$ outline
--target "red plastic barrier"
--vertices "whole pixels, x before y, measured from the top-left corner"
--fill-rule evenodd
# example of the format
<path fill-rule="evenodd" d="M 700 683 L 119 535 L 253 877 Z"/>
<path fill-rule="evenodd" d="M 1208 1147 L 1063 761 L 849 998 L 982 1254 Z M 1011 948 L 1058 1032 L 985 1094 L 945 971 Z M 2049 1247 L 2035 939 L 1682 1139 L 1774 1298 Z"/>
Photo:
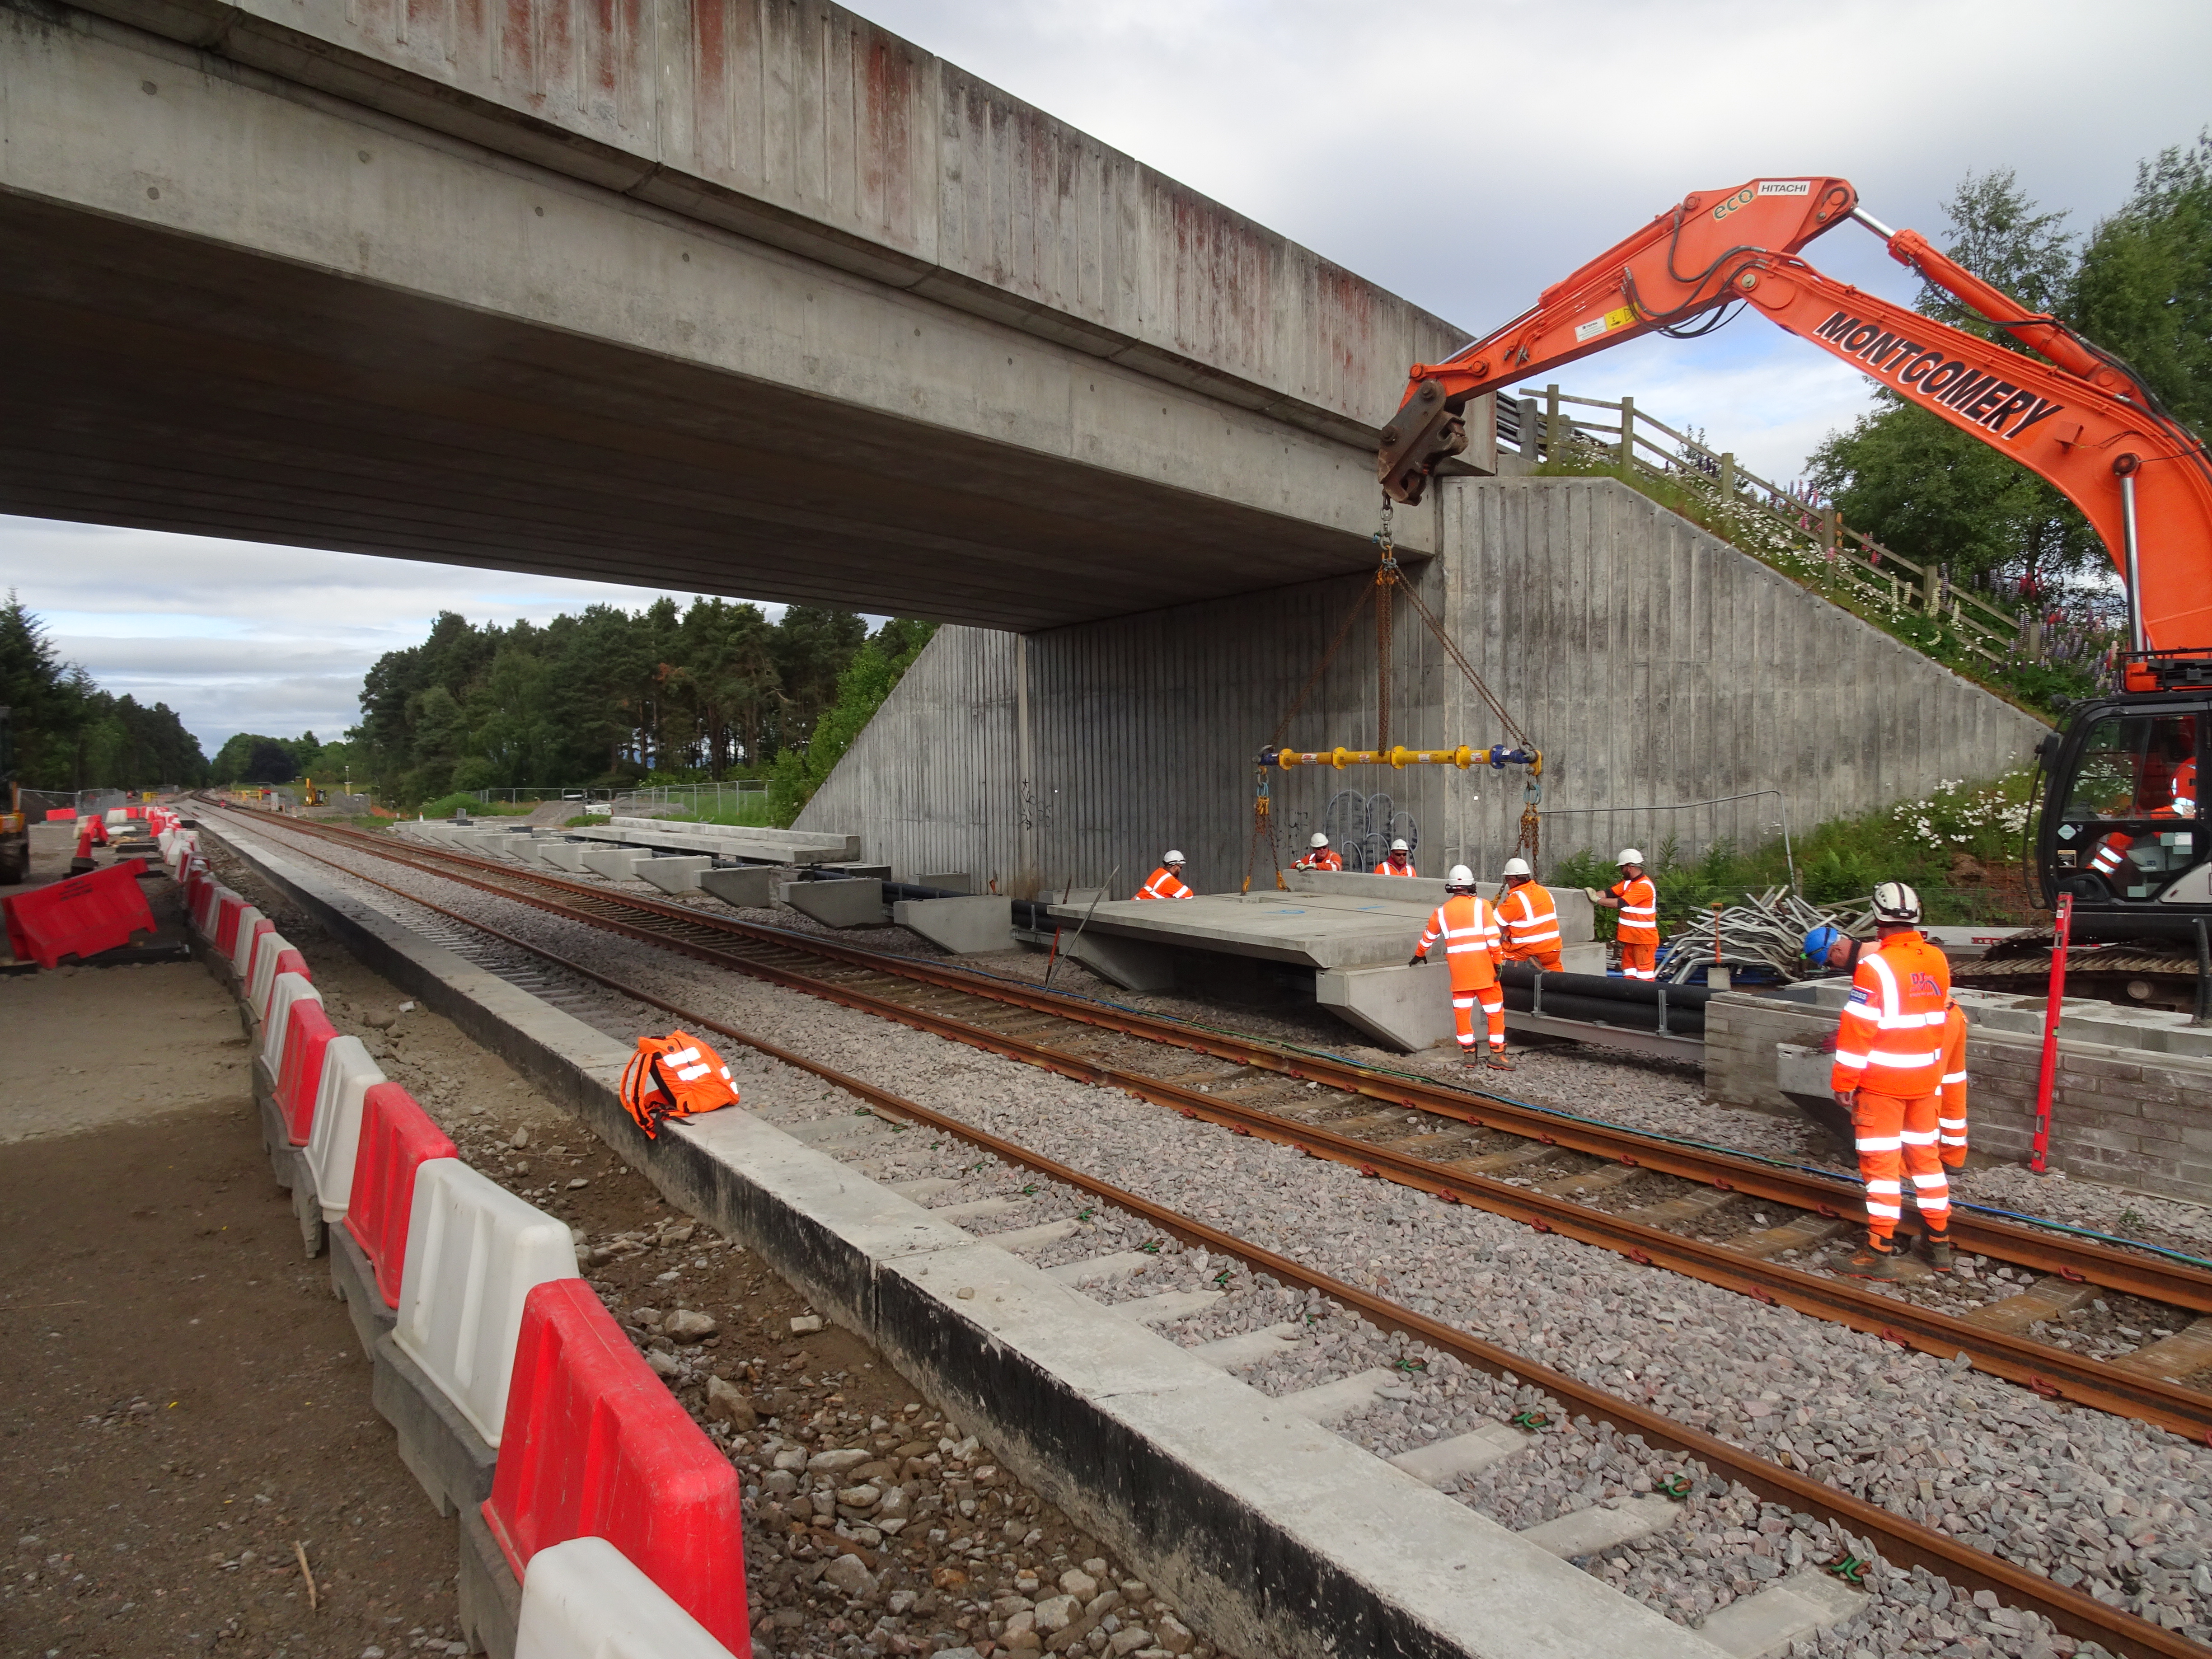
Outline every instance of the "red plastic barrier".
<path fill-rule="evenodd" d="M 35 959 L 43 969 L 54 969 L 64 957 L 88 957 L 101 951 L 128 944 L 134 931 L 154 932 L 156 924 L 137 879 L 145 868 L 144 860 L 132 858 L 104 869 L 5 899 L 8 939 L 17 959 Z"/>
<path fill-rule="evenodd" d="M 321 1079 L 325 1050 L 337 1033 L 319 1002 L 304 996 L 290 1005 L 281 1074 L 276 1081 L 275 1098 L 291 1145 L 300 1146 L 307 1143 Z"/>
<path fill-rule="evenodd" d="M 64 822 L 74 821 L 77 815 L 75 808 L 48 809 L 44 815 L 46 822 Z"/>
<path fill-rule="evenodd" d="M 255 1011 L 257 1020 L 267 1021 L 273 1001 L 276 978 L 287 973 L 296 973 L 312 981 L 313 975 L 301 953 L 295 949 L 287 949 L 278 953 L 259 1005 Z"/>
<path fill-rule="evenodd" d="M 492 1493 L 482 1511 L 519 1580 L 536 1552 L 580 1536 L 604 1537 L 732 1653 L 750 1652 L 738 1478 L 735 1470 L 642 1360 L 585 1280 L 568 1278 L 545 1281 L 530 1291 L 524 1306 Z"/>
<path fill-rule="evenodd" d="M 234 893 L 223 892 L 217 896 L 217 907 L 212 934 L 214 945 L 218 952 L 228 957 L 235 948 L 239 921 L 246 902 L 241 896 Z"/>
<path fill-rule="evenodd" d="M 398 1309 L 416 1169 L 429 1159 L 458 1157 L 456 1146 L 398 1085 L 389 1081 L 372 1086 L 365 1093 L 351 1188 L 343 1224 L 374 1266 L 378 1289 L 388 1308 Z"/>

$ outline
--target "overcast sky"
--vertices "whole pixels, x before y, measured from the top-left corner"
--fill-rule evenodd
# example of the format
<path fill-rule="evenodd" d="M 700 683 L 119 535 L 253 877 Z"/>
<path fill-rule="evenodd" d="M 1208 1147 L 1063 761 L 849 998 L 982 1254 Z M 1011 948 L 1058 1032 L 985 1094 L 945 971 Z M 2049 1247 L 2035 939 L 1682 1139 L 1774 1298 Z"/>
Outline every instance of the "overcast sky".
<path fill-rule="evenodd" d="M 2012 167 L 2028 191 L 2082 231 L 2126 196 L 2138 161 L 2212 123 L 2212 7 L 2199 0 L 2112 0 L 2094 8 L 2033 0 L 1869 0 L 1779 6 L 1708 0 L 1345 4 L 1326 0 L 861 0 L 863 15 L 1480 335 L 1525 308 L 1539 291 L 1686 194 L 1765 175 L 1824 172 L 1852 179 L 1875 217 L 1941 236 L 1941 206 L 1966 172 Z M 441 608 L 482 621 L 544 617 L 600 599 L 635 607 L 653 597 L 643 590 L 0 518 L 0 582 L 49 619 L 63 650 L 112 688 L 176 707 L 210 752 L 233 730 L 335 734 L 354 720 L 361 672 L 382 651 L 416 641 Z M 1671 425 L 1695 424 L 1771 477 L 1793 479 L 1812 447 L 1868 407 L 1865 382 L 1832 361 L 1748 316 L 1705 342 L 1643 341 L 1564 371 L 1567 389 L 1607 398 L 1626 393 Z M 1909 302 L 1916 286 L 1868 234 L 1845 225 L 1808 251 L 1831 273 Z"/>

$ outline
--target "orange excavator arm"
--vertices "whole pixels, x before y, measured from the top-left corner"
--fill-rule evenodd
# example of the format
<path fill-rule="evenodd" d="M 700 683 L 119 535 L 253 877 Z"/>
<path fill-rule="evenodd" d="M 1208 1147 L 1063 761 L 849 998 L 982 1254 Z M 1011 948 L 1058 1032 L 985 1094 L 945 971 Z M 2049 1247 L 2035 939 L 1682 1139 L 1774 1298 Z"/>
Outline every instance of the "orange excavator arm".
<path fill-rule="evenodd" d="M 1541 295 L 1536 307 L 1439 365 L 1413 365 L 1402 406 L 1382 434 L 1376 474 L 1392 500 L 1418 501 L 1437 463 L 1466 447 L 1462 412 L 1469 399 L 1654 331 L 1689 338 L 1717 325 L 1724 305 L 1739 301 L 2040 474 L 2074 502 L 2102 537 L 2128 585 L 2136 650 L 2212 646 L 2212 457 L 2123 363 L 2049 317 L 2029 313 L 1909 231 L 1892 232 L 1859 210 L 1856 191 L 1839 178 L 1756 179 L 1728 192 L 1695 194 Z M 1881 235 L 1890 252 L 2043 356 L 2041 362 L 1825 276 L 1796 251 L 1850 217 Z"/>

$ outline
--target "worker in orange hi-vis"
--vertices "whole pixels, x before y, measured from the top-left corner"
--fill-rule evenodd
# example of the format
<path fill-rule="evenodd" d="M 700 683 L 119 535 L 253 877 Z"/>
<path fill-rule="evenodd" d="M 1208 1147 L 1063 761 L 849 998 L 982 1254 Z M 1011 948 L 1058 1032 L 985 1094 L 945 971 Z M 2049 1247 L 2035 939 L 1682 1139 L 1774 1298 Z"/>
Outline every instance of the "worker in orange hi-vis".
<path fill-rule="evenodd" d="M 1415 877 L 1417 872 L 1411 860 L 1409 844 L 1403 838 L 1393 840 L 1386 860 L 1377 866 L 1375 872 L 1379 875 L 1398 877 Z"/>
<path fill-rule="evenodd" d="M 1656 922 L 1656 889 L 1644 868 L 1644 854 L 1634 848 L 1622 849 L 1617 860 L 1623 879 L 1604 891 L 1584 890 L 1594 904 L 1620 911 L 1617 932 L 1623 976 L 1647 981 L 1656 980 L 1656 947 L 1660 939 Z"/>
<path fill-rule="evenodd" d="M 1188 899 L 1194 896 L 1194 890 L 1182 882 L 1181 876 L 1185 862 L 1184 855 L 1179 851 L 1170 849 L 1164 856 L 1161 866 L 1153 872 L 1133 897 L 1139 900 L 1158 899 Z"/>
<path fill-rule="evenodd" d="M 1562 972 L 1560 932 L 1554 899 L 1547 890 L 1535 882 L 1530 865 L 1516 856 L 1506 861 L 1501 872 L 1503 891 L 1495 908 L 1503 939 L 1505 960 L 1531 962 L 1541 971 Z"/>
<path fill-rule="evenodd" d="M 1941 1103 L 1938 1121 L 1941 1161 L 1947 1170 L 1956 1171 L 1964 1167 L 1968 1149 L 1966 1045 L 1967 1019 L 1954 1001 L 1948 1002 L 1942 1036 L 1942 1067 L 1940 1081 Z"/>
<path fill-rule="evenodd" d="M 1297 860 L 1293 866 L 1297 870 L 1340 872 L 1343 868 L 1343 859 L 1330 847 L 1328 836 L 1316 831 L 1311 837 L 1308 853 Z"/>
<path fill-rule="evenodd" d="M 1496 973 L 1503 953 L 1500 935 L 1492 908 L 1475 892 L 1473 873 L 1466 866 L 1453 866 L 1446 879 L 1447 897 L 1430 918 L 1409 965 L 1422 966 L 1431 948 L 1440 939 L 1444 941 L 1458 1042 L 1466 1064 L 1475 1064 L 1476 1044 L 1472 1011 L 1479 1000 L 1484 1010 L 1487 1026 L 1487 1064 L 1496 1070 L 1515 1069 L 1505 1054 L 1504 1000 Z"/>
<path fill-rule="evenodd" d="M 1952 1267 L 1948 1187 L 1938 1149 L 1946 1018 L 1950 999 L 1949 967 L 1944 954 L 1918 932 L 1921 902 L 1911 886 L 1887 881 L 1874 889 L 1873 905 L 1881 939 L 1875 949 L 1862 951 L 1839 1025 L 1831 1086 L 1837 1102 L 1851 1114 L 1868 1214 L 1868 1243 L 1844 1265 L 1846 1273 L 1869 1279 L 1896 1279 L 1899 1255 L 1893 1238 L 1902 1215 L 1902 1177 L 1909 1173 L 1927 1235 L 1930 1265 L 1942 1272 Z"/>

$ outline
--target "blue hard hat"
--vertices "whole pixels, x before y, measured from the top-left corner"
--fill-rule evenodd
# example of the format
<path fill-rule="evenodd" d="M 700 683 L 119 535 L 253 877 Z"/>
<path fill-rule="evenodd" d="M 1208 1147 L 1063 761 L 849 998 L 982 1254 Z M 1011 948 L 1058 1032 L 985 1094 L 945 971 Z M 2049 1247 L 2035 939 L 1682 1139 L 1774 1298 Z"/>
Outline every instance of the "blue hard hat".
<path fill-rule="evenodd" d="M 1817 960 L 1824 960 L 1833 944 L 1844 935 L 1835 927 L 1825 925 L 1814 929 L 1806 935 L 1802 942 L 1802 952 L 1807 957 Z"/>

